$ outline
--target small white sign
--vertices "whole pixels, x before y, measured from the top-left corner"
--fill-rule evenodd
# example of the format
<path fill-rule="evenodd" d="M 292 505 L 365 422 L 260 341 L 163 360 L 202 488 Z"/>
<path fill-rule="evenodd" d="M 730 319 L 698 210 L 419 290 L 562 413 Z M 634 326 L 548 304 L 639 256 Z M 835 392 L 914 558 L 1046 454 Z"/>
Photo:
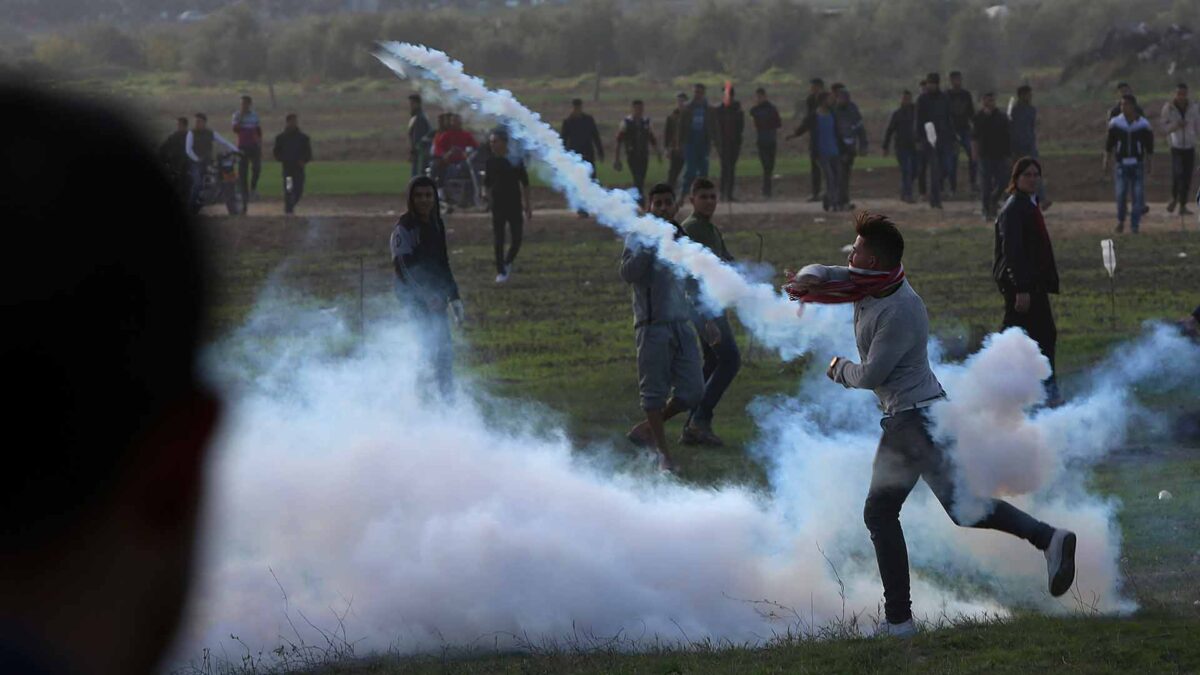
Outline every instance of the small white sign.
<path fill-rule="evenodd" d="M 1110 277 L 1114 276 L 1116 265 L 1114 242 L 1112 239 L 1104 239 L 1101 243 L 1103 263 L 1106 270 Z"/>

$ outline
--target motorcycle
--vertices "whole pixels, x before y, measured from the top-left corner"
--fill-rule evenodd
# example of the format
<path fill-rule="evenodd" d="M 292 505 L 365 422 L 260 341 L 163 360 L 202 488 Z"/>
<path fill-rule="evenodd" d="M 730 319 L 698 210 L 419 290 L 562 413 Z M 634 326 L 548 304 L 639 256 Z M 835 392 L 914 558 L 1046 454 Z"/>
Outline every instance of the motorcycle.
<path fill-rule="evenodd" d="M 485 154 L 473 148 L 467 148 L 463 159 L 456 162 L 443 162 L 436 160 L 426 168 L 427 175 L 435 180 L 448 213 L 452 213 L 455 208 L 469 209 L 474 208 L 486 208 L 486 201 L 480 192 L 483 181 L 483 168 L 486 164 Z"/>
<path fill-rule="evenodd" d="M 192 205 L 193 211 L 197 213 L 205 206 L 224 203 L 229 215 L 239 215 L 243 211 L 245 195 L 242 194 L 238 179 L 238 168 L 240 153 L 230 151 L 219 154 L 214 161 L 208 163 L 203 173 L 203 180 L 196 204 Z"/>

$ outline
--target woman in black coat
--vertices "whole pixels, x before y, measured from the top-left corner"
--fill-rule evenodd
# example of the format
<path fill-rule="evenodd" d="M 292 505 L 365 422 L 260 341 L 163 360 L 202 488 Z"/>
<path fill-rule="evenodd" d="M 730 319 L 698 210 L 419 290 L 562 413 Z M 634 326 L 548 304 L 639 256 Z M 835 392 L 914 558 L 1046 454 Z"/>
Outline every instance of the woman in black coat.
<path fill-rule="evenodd" d="M 995 222 L 995 253 L 993 275 L 1006 301 L 1002 329 L 1016 326 L 1023 329 L 1038 345 L 1051 364 L 1052 374 L 1046 382 L 1047 405 L 1053 407 L 1062 403 L 1054 373 L 1057 331 L 1048 296 L 1059 292 L 1059 280 L 1050 239 L 1036 195 L 1041 182 L 1041 164 L 1033 157 L 1023 157 L 1014 164 L 1007 192 L 1009 196 Z"/>

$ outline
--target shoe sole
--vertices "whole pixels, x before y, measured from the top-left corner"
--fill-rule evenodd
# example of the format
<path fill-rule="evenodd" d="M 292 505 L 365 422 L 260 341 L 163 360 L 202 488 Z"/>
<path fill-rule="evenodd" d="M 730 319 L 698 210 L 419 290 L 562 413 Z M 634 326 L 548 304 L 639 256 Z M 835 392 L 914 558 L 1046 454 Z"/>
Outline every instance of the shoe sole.
<path fill-rule="evenodd" d="M 1051 596 L 1058 597 L 1066 593 L 1072 585 L 1075 577 L 1075 562 L 1076 534 L 1070 533 L 1064 537 L 1061 550 L 1061 558 L 1058 568 L 1050 584 Z"/>

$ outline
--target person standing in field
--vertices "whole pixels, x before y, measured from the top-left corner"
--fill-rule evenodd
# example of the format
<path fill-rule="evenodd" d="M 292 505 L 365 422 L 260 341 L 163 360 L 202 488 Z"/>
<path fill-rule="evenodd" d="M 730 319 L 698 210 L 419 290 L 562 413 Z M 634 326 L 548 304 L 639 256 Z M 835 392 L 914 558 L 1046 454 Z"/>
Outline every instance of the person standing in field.
<path fill-rule="evenodd" d="M 158 149 L 158 158 L 161 164 L 167 171 L 181 198 L 186 198 L 188 194 L 188 158 L 186 150 L 186 143 L 188 132 L 189 122 L 186 117 L 178 117 L 176 130 L 165 139 Z"/>
<path fill-rule="evenodd" d="M 1132 204 L 1129 210 L 1131 230 L 1133 234 L 1138 234 L 1141 217 L 1148 209 L 1145 203 L 1145 178 L 1151 174 L 1154 139 L 1151 125 L 1146 118 L 1139 115 L 1136 100 L 1131 94 L 1124 99 L 1122 115 L 1112 118 L 1109 123 L 1102 169 L 1107 172 L 1111 160 L 1116 158 L 1114 180 L 1116 192 L 1118 224 L 1115 231 L 1119 233 L 1124 231 L 1126 212 L 1126 196 L 1130 197 Z"/>
<path fill-rule="evenodd" d="M 739 157 L 744 135 L 745 114 L 735 96 L 735 89 L 732 83 L 727 83 L 722 103 L 715 110 L 719 135 L 719 143 L 718 148 L 721 165 L 720 180 L 722 198 L 734 202 L 734 191 L 736 184 L 736 164 Z"/>
<path fill-rule="evenodd" d="M 600 134 L 594 118 L 583 111 L 583 99 L 576 98 L 571 101 L 572 110 L 564 120 L 561 127 L 561 133 L 566 149 L 576 153 L 591 166 L 592 177 L 596 177 L 596 162 L 598 157 L 600 161 L 604 161 L 604 151 Z M 585 210 L 579 210 L 578 215 L 582 218 L 588 215 Z"/>
<path fill-rule="evenodd" d="M 1042 178 L 1040 161 L 1024 156 L 1013 165 L 1007 190 L 1009 197 L 995 223 L 995 238 L 993 276 L 1006 303 L 1001 330 L 1017 326 L 1036 342 L 1050 363 L 1051 375 L 1044 383 L 1048 407 L 1057 407 L 1063 403 L 1055 373 L 1057 331 L 1048 295 L 1059 293 L 1059 279 L 1052 246 L 1043 215 L 1035 199 L 1037 184 Z"/>
<path fill-rule="evenodd" d="M 422 99 L 419 94 L 414 93 L 408 97 L 410 108 L 410 118 L 407 128 L 407 137 L 409 142 L 410 172 L 410 179 L 424 174 L 430 158 L 433 135 L 433 129 L 424 112 Z"/>
<path fill-rule="evenodd" d="M 1013 158 L 1029 157 L 1039 159 L 1037 140 L 1038 124 L 1037 109 L 1033 105 L 1033 93 L 1030 85 L 1021 85 L 1017 90 L 1016 102 L 1011 105 L 1009 112 L 1011 149 Z M 1044 179 L 1038 182 L 1036 197 L 1039 208 L 1043 211 L 1048 210 L 1053 203 L 1045 197 L 1045 184 Z"/>
<path fill-rule="evenodd" d="M 1045 554 L 1050 594 L 1058 598 L 1074 584 L 1076 534 L 1039 521 L 1005 501 L 982 497 L 983 517 L 969 521 L 957 514 L 956 505 L 970 496 L 958 494 L 951 458 L 943 445 L 933 438 L 931 409 L 947 396 L 930 367 L 928 355 L 929 317 L 925 304 L 906 279 L 902 261 L 904 241 L 897 227 L 886 216 L 863 212 L 855 218 L 856 239 L 845 267 L 814 264 L 802 268 L 784 287 L 790 298 L 805 303 L 854 303 L 854 330 L 861 363 L 837 355 L 826 370 L 827 377 L 843 387 L 874 390 L 883 411 L 882 429 L 864 509 L 864 519 L 874 547 L 883 588 L 885 620 L 878 627 L 875 635 L 908 638 L 917 632 L 912 618 L 909 559 L 899 513 L 919 479 L 923 478 L 954 523 L 958 526 L 1001 531 L 1025 540 Z"/>
<path fill-rule="evenodd" d="M 822 201 L 822 174 L 815 136 L 809 135 L 809 149 L 811 194 L 807 201 L 812 202 Z M 819 97 L 825 93 L 824 84 L 822 78 L 811 78 L 809 92 L 804 102 L 804 114 L 799 128 L 813 129 L 813 121 L 817 110 Z"/>
<path fill-rule="evenodd" d="M 620 276 L 631 288 L 637 356 L 637 368 L 641 407 L 647 417 L 626 435 L 635 445 L 656 447 L 660 471 L 676 471 L 676 465 L 670 453 L 663 422 L 698 406 L 704 393 L 702 358 L 692 318 L 692 307 L 685 290 L 685 282 L 673 269 L 657 257 L 657 246 L 645 243 L 638 235 L 630 235 L 626 240 L 620 264 Z M 676 198 L 669 184 L 661 183 L 651 189 L 648 199 L 650 213 L 673 225 L 676 239 L 687 235 L 673 219 L 676 211 Z"/>
<path fill-rule="evenodd" d="M 750 111 L 756 131 L 756 141 L 758 153 L 763 172 L 762 187 L 762 196 L 769 199 L 772 195 L 772 183 L 776 160 L 778 131 L 782 125 L 781 117 L 777 109 L 768 99 L 766 90 L 760 86 L 755 92 L 756 104 Z"/>
<path fill-rule="evenodd" d="M 696 178 L 709 176 L 709 156 L 711 147 L 719 142 L 719 132 L 715 112 L 707 103 L 705 85 L 697 83 L 693 88 L 693 98 L 682 113 L 682 123 L 679 129 L 679 144 L 684 150 L 685 168 L 683 178 L 683 184 L 689 191 Z"/>
<path fill-rule="evenodd" d="M 867 136 L 862 116 L 856 104 L 851 100 L 849 90 L 843 85 L 837 83 L 834 87 L 836 99 L 832 110 L 840 146 L 839 160 L 841 164 L 839 172 L 840 185 L 837 191 L 840 196 L 839 209 L 850 210 L 854 206 L 850 201 L 849 189 L 851 173 L 857 155 L 867 153 Z"/>
<path fill-rule="evenodd" d="M 913 188 L 913 181 L 916 168 L 916 146 L 914 138 L 915 124 L 915 107 L 910 90 L 903 90 L 899 107 L 890 116 L 883 143 L 883 156 L 888 155 L 890 142 L 895 138 L 895 155 L 901 174 L 900 199 L 907 203 L 914 203 Z"/>
<path fill-rule="evenodd" d="M 667 152 L 669 164 L 666 183 L 674 190 L 679 190 L 679 179 L 684 167 L 684 151 L 682 126 L 688 101 L 687 95 L 680 91 L 676 97 L 677 106 L 666 118 L 663 136 L 664 145 Z"/>
<path fill-rule="evenodd" d="M 1004 187 L 1004 180 L 1010 169 L 1011 144 L 1008 118 L 996 106 L 994 92 L 985 92 L 982 97 L 982 108 L 975 116 L 972 126 L 972 161 L 979 168 L 980 193 L 983 218 L 990 222 L 997 216 L 997 205 Z"/>
<path fill-rule="evenodd" d="M 1175 97 L 1163 105 L 1161 113 L 1162 131 L 1167 134 L 1171 153 L 1172 181 L 1171 199 L 1167 208 L 1168 212 L 1173 212 L 1177 205 L 1181 216 L 1192 214 L 1187 205 L 1191 197 L 1190 186 L 1195 167 L 1196 140 L 1200 137 L 1200 108 L 1189 103 L 1187 83 L 1176 84 Z"/>
<path fill-rule="evenodd" d="M 841 145 L 838 139 L 836 124 L 830 105 L 831 92 L 824 92 L 817 98 L 817 107 L 813 115 L 808 117 L 786 140 L 808 133 L 816 146 L 818 165 L 823 175 L 825 183 L 825 190 L 822 198 L 824 211 L 839 211 L 844 198 L 840 195 Z"/>
<path fill-rule="evenodd" d="M 958 161 L 960 151 L 968 156 L 968 173 L 971 190 L 977 190 L 977 165 L 972 152 L 972 122 L 975 116 L 974 101 L 971 92 L 962 87 L 962 74 L 958 70 L 949 73 L 950 87 L 947 93 L 950 109 L 951 119 L 956 141 L 954 159 L 949 176 L 950 189 L 952 193 L 957 193 Z"/>
<path fill-rule="evenodd" d="M 740 369 L 740 354 L 730 323 L 723 310 L 713 311 L 699 301 L 699 290 L 693 285 L 694 311 L 693 320 L 698 333 L 703 336 L 703 372 L 705 383 L 703 398 L 693 411 L 681 435 L 681 443 L 688 445 L 722 446 L 724 441 L 713 432 L 712 425 L 715 409 Z M 733 259 L 718 228 L 711 222 L 719 201 L 716 187 L 709 178 L 700 177 L 693 182 L 690 196 L 693 212 L 683 223 L 682 227 L 689 238 L 705 246 L 724 262 L 731 263 Z"/>
<path fill-rule="evenodd" d="M 259 117 L 252 107 L 252 97 L 242 95 L 240 110 L 234 113 L 232 119 L 232 129 L 236 136 L 238 148 L 241 153 L 239 164 L 239 178 L 241 182 L 242 198 L 242 214 L 246 213 L 250 199 L 257 199 L 257 186 L 261 172 L 263 133 Z"/>
<path fill-rule="evenodd" d="M 306 181 L 306 165 L 313 160 L 310 137 L 299 129 L 297 114 L 291 113 L 286 116 L 285 130 L 274 139 L 273 157 L 282 164 L 285 214 L 293 214 L 296 206 L 302 197 Z"/>
<path fill-rule="evenodd" d="M 500 284 L 508 282 L 513 270 L 513 264 L 522 244 L 524 222 L 533 220 L 527 171 L 523 162 L 513 162 L 508 156 L 508 134 L 502 128 L 492 131 L 490 139 L 491 154 L 485 166 L 485 186 L 488 192 L 488 201 L 491 212 L 494 238 L 494 256 L 497 272 L 495 283 Z M 506 228 L 511 234 L 511 242 L 505 254 Z"/>
<path fill-rule="evenodd" d="M 929 204 L 931 208 L 942 209 L 941 195 L 943 182 L 952 168 L 955 148 L 957 144 L 950 113 L 949 98 L 939 88 L 940 76 L 936 73 L 929 73 L 926 78 L 926 92 L 919 97 L 916 104 L 916 133 L 919 147 L 923 150 L 929 170 Z"/>
<path fill-rule="evenodd" d="M 407 198 L 407 208 L 393 228 L 389 242 L 395 278 L 394 291 L 401 304 L 417 322 L 433 377 L 444 400 L 452 400 L 453 381 L 452 377 L 453 347 L 449 325 L 450 314 L 461 325 L 465 319 L 465 312 L 457 284 L 450 266 L 445 224 L 441 217 L 437 187 L 432 178 L 418 175 L 410 180 Z"/>
<path fill-rule="evenodd" d="M 914 125 L 913 139 L 917 149 L 915 163 L 916 167 L 917 183 L 919 199 L 924 201 L 927 194 L 927 186 L 929 169 L 926 154 L 920 141 L 924 131 L 916 127 L 915 106 L 913 119 Z M 919 83 L 919 88 L 918 99 L 928 91 L 928 83 L 926 79 L 922 79 Z"/>
<path fill-rule="evenodd" d="M 644 101 L 634 100 L 631 105 L 631 115 L 624 118 L 616 136 L 614 169 L 619 172 L 622 170 L 621 151 L 625 151 L 633 181 L 633 186 L 637 192 L 639 205 L 645 200 L 645 181 L 649 160 L 650 150 L 653 149 L 660 163 L 662 158 L 657 139 L 653 132 L 651 122 L 644 112 Z"/>

